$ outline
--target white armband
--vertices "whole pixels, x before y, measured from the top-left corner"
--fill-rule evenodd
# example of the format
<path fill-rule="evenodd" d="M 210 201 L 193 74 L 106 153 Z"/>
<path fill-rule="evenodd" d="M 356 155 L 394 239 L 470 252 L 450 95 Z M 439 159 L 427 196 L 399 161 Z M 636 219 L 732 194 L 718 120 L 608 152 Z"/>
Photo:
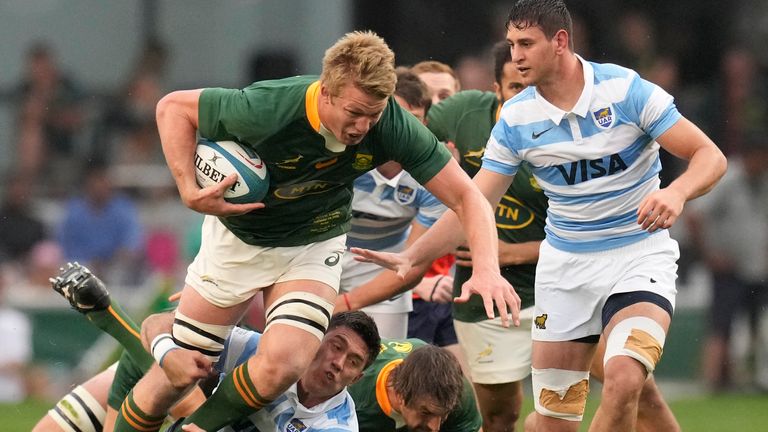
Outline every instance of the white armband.
<path fill-rule="evenodd" d="M 162 362 L 166 354 L 171 351 L 175 349 L 181 348 L 175 344 L 170 333 L 163 333 L 156 336 L 153 340 L 151 344 L 151 351 L 152 355 L 158 364 L 162 367 Z"/>

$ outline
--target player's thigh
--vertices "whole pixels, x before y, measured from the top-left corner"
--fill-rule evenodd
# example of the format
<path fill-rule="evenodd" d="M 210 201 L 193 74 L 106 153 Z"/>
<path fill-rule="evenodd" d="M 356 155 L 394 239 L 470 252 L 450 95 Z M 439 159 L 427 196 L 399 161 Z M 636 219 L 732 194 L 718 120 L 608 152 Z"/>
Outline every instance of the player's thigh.
<path fill-rule="evenodd" d="M 498 384 L 485 384 L 473 383 L 474 388 L 480 410 L 484 418 L 506 416 L 518 417 L 520 413 L 520 408 L 524 397 L 523 393 L 522 382 L 516 381 Z"/>
<path fill-rule="evenodd" d="M 475 322 L 454 321 L 454 325 L 460 346 L 466 359 L 470 370 L 473 383 L 490 385 L 510 383 L 519 381 L 530 375 L 532 343 L 530 327 L 533 313 L 533 306 L 520 311 L 521 323 L 519 327 L 502 327 L 500 318 Z"/>

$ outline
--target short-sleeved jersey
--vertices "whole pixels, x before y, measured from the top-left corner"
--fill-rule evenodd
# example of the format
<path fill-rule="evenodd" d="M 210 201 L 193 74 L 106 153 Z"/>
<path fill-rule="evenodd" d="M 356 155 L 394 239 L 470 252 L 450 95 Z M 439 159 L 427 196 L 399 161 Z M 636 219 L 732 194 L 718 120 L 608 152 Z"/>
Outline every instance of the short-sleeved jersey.
<path fill-rule="evenodd" d="M 302 405 L 298 398 L 296 382 L 288 390 L 262 409 L 249 416 L 246 420 L 241 420 L 236 426 L 225 428 L 224 432 L 240 432 L 253 431 L 266 432 L 270 431 L 279 432 L 329 432 L 358 431 L 358 426 L 355 411 L 355 404 L 346 389 L 340 392 L 326 401 L 311 407 L 306 407 Z M 231 372 L 234 368 L 243 363 L 256 353 L 261 336 L 259 333 L 241 328 L 235 327 L 225 344 L 225 350 L 216 366 L 217 370 L 222 374 Z"/>
<path fill-rule="evenodd" d="M 222 218 L 222 222 L 245 243 L 266 247 L 303 245 L 328 239 L 347 232 L 350 226 L 350 210 L 353 180 L 388 160 L 396 160 L 420 183 L 426 183 L 448 163 L 450 155 L 424 126 L 390 99 L 379 120 L 358 145 L 341 146 L 321 124 L 317 109 L 320 87 L 317 77 L 302 76 L 277 80 L 257 82 L 244 89 L 205 89 L 199 99 L 199 133 L 210 140 L 236 140 L 252 148 L 265 162 L 270 176 L 270 187 L 264 200 L 265 208 L 244 215 Z"/>
<path fill-rule="evenodd" d="M 430 109 L 428 116 L 428 126 L 440 140 L 453 142 L 460 154 L 460 164 L 470 176 L 474 176 L 479 170 L 485 148 L 500 109 L 500 104 L 495 93 L 471 90 L 459 92 Z M 524 163 L 496 209 L 495 216 L 498 236 L 501 240 L 511 243 L 543 240 L 547 205 L 547 198 Z M 534 304 L 535 264 L 501 267 L 501 274 L 512 284 L 522 301 L 522 309 Z M 472 296 L 467 303 L 453 303 L 453 315 L 456 320 L 467 322 L 475 322 L 488 319 L 480 296 Z M 463 284 L 471 277 L 471 268 L 457 266 L 454 281 L 454 295 L 459 295 Z"/>
<path fill-rule="evenodd" d="M 379 432 L 400 431 L 406 430 L 399 417 L 391 408 L 391 404 L 386 393 L 386 383 L 390 373 L 398 365 L 415 349 L 427 343 L 419 339 L 392 340 L 382 339 L 382 345 L 381 350 L 375 362 L 366 369 L 362 378 L 357 382 L 349 387 L 349 391 L 355 401 L 360 431 L 375 431 Z M 464 387 L 461 399 L 458 406 L 451 412 L 441 427 L 440 431 L 463 432 L 472 432 L 480 429 L 482 420 L 476 405 L 471 384 L 464 378 Z"/>
<path fill-rule="evenodd" d="M 586 62 L 579 57 L 583 69 L 585 85 L 580 97 L 571 112 L 565 112 L 546 101 L 534 87 L 529 87 L 503 105 L 500 122 L 493 129 L 483 160 L 483 167 L 500 174 L 514 175 L 523 160 L 529 162 L 535 177 L 549 198 L 546 232 L 547 241 L 558 249 L 571 252 L 587 252 L 611 249 L 636 242 L 651 235 L 636 223 L 636 212 L 642 199 L 659 187 L 659 172 L 661 168 L 657 138 L 675 124 L 681 117 L 670 95 L 658 86 L 643 79 L 634 71 L 615 65 Z"/>
<path fill-rule="evenodd" d="M 389 180 L 376 170 L 372 170 L 354 180 L 354 195 L 352 203 L 352 222 L 351 229 L 347 236 L 347 246 L 381 250 L 406 242 L 410 225 L 413 220 L 429 228 L 444 212 L 446 207 L 407 172 L 403 171 Z"/>

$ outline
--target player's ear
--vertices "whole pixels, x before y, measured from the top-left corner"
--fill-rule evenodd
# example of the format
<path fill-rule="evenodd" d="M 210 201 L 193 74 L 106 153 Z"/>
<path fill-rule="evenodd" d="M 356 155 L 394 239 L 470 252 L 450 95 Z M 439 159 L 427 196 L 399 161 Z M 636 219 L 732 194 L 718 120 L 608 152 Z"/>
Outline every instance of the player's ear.
<path fill-rule="evenodd" d="M 555 44 L 556 53 L 561 54 L 570 48 L 569 47 L 570 36 L 566 30 L 560 28 L 553 37 L 553 41 Z"/>
<path fill-rule="evenodd" d="M 330 99 L 331 95 L 330 91 L 326 84 L 325 84 L 321 82 L 320 87 L 320 93 L 323 103 L 327 103 L 326 104 L 330 103 Z"/>

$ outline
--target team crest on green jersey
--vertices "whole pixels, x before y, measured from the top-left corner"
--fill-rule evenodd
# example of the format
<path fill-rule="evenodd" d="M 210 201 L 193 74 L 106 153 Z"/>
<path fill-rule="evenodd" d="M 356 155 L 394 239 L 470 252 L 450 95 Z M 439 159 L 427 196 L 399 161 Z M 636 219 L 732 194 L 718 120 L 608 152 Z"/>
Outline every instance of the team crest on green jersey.
<path fill-rule="evenodd" d="M 359 153 L 355 155 L 355 160 L 352 165 L 353 168 L 357 170 L 369 170 L 373 168 L 373 156 L 368 154 L 363 154 Z"/>

